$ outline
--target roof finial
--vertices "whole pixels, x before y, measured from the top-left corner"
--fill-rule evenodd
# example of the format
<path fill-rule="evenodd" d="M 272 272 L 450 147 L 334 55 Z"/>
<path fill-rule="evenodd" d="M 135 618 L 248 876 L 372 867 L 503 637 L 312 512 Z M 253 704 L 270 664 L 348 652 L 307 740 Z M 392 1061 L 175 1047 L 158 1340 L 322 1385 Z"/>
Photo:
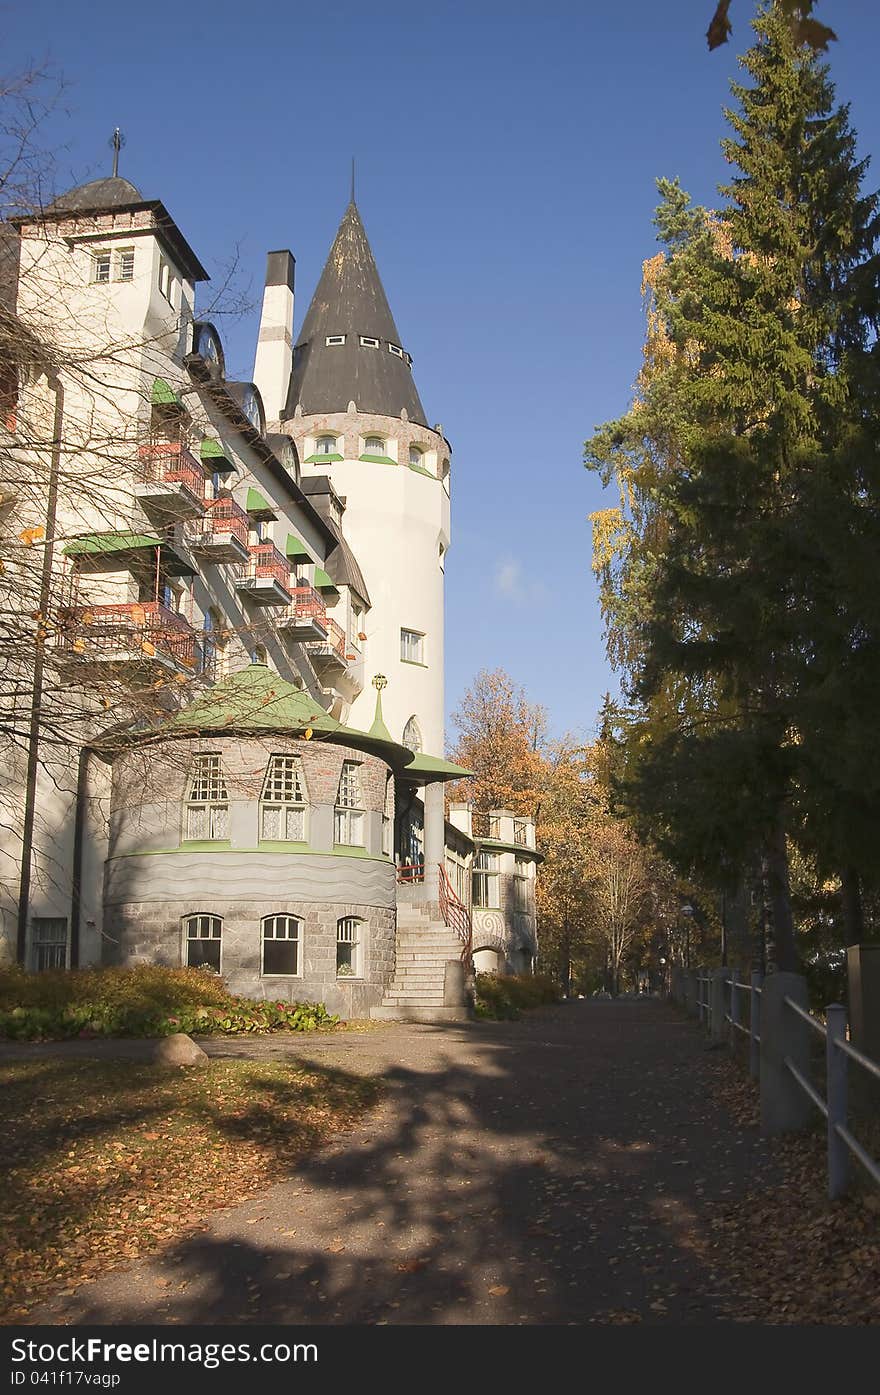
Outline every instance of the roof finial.
<path fill-rule="evenodd" d="M 352 156 L 351 165 L 351 181 L 350 200 L 351 204 L 355 204 L 355 158 Z"/>
<path fill-rule="evenodd" d="M 117 179 L 118 175 L 119 155 L 121 149 L 125 144 L 125 138 L 120 128 L 116 127 L 109 143 L 114 152 L 113 159 L 112 177 Z"/>

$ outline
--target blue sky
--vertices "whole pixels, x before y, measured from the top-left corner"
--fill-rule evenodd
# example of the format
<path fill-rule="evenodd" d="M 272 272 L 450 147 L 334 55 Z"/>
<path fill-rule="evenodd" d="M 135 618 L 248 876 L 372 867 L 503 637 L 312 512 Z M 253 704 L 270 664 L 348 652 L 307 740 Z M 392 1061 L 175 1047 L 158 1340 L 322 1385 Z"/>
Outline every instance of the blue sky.
<path fill-rule="evenodd" d="M 140 11 L 94 0 L 87 7 L 33 0 L 27 7 L 0 5 L 5 73 L 48 57 L 70 84 L 47 133 L 56 148 L 59 189 L 109 171 L 108 137 L 117 123 L 127 136 L 120 169 L 150 197 L 161 197 L 215 279 L 236 257 L 238 285 L 254 301 L 251 313 L 221 324 L 231 371 L 250 377 L 266 250 L 289 246 L 297 257 L 297 326 L 302 318 L 347 200 L 350 158 L 357 157 L 358 202 L 430 422 L 441 422 L 453 445 L 453 546 L 447 565 L 447 706 L 451 710 L 479 667 L 504 667 L 550 710 L 554 729 L 591 731 L 603 691 L 615 685 L 605 661 L 590 555 L 589 512 L 603 503 L 599 484 L 581 467 L 582 443 L 594 426 L 626 408 L 643 335 L 639 285 L 642 258 L 653 253 L 654 177 L 677 174 L 695 198 L 709 203 L 726 171 L 719 150 L 728 82 L 749 39 L 750 0 L 732 0 L 732 44 L 709 55 L 704 37 L 714 0 L 629 0 L 628 4 L 451 0 L 430 5 L 388 0 L 314 5 L 154 0 Z M 850 102 L 863 153 L 880 152 L 880 107 L 876 82 L 880 10 L 859 0 L 823 0 L 817 11 L 840 35 L 830 57 L 839 97 Z"/>

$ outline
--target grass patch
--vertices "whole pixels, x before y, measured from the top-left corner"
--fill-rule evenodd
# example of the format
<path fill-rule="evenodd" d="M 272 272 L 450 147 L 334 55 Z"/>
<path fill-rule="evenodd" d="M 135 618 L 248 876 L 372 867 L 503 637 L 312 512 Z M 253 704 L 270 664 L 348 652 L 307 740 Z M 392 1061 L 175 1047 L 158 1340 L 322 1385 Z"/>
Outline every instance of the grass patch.
<path fill-rule="evenodd" d="M 475 1012 L 478 1018 L 493 1020 L 517 1020 L 521 1015 L 522 1011 L 559 1001 L 561 995 L 557 984 L 550 978 L 539 975 L 519 975 L 499 976 L 494 974 L 476 973 Z"/>
<path fill-rule="evenodd" d="M 0 1319 L 8 1323 L 24 1320 L 35 1305 L 52 1295 L 94 1280 L 108 1269 L 154 1251 L 201 1227 L 211 1211 L 234 1204 L 292 1173 L 303 1156 L 355 1123 L 380 1095 L 376 1082 L 339 1071 L 274 1063 L 213 1060 L 207 1069 L 190 1071 L 130 1062 L 71 1062 L 56 1060 L 0 1063 Z"/>
<path fill-rule="evenodd" d="M 303 1031 L 334 1025 L 339 1019 L 327 1013 L 323 1004 L 249 1000 L 230 995 L 220 977 L 206 970 L 144 966 L 133 968 L 101 968 L 28 974 L 18 968 L 0 969 L 0 1037 L 17 1040 L 51 1040 L 108 1036 L 155 1037 L 181 1032 L 205 1034 L 286 1030 Z"/>

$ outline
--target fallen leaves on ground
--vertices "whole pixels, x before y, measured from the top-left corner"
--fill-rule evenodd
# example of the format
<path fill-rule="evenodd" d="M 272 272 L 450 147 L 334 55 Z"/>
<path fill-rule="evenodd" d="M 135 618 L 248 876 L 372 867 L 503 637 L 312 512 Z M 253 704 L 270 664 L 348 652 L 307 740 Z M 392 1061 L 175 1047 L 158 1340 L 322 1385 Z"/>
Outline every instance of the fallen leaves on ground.
<path fill-rule="evenodd" d="M 355 1123 L 379 1095 L 376 1082 L 335 1070 L 301 1069 L 282 1063 L 215 1060 L 203 1071 L 116 1061 L 75 1062 L 54 1060 L 3 1063 L 0 1076 L 0 1320 L 22 1322 L 39 1302 L 94 1280 L 110 1268 L 155 1251 L 200 1227 L 213 1210 L 234 1205 L 292 1173 L 302 1156 Z"/>

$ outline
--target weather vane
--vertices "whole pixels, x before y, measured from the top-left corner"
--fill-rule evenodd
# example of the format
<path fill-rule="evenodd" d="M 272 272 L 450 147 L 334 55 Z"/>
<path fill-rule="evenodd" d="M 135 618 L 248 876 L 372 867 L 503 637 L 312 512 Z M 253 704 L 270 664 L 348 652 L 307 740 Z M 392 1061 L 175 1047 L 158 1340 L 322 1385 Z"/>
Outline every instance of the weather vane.
<path fill-rule="evenodd" d="M 385 675 L 381 674 L 376 674 L 372 680 L 372 684 L 377 691 L 380 692 L 387 686 L 388 681 Z"/>
<path fill-rule="evenodd" d="M 114 150 L 112 176 L 114 178 L 118 177 L 119 153 L 126 143 L 125 138 L 120 128 L 116 127 L 108 144 Z"/>

